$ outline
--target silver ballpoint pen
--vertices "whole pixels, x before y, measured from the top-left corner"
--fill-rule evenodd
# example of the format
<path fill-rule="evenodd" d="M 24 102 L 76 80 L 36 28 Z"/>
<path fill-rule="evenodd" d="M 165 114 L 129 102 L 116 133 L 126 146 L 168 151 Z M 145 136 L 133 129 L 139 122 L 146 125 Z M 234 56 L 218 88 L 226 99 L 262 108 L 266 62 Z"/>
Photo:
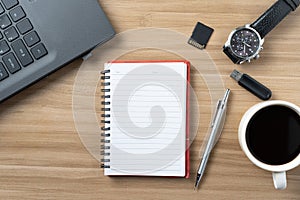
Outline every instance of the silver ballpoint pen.
<path fill-rule="evenodd" d="M 211 130 L 206 147 L 205 148 L 202 159 L 198 168 L 196 181 L 194 189 L 197 189 L 204 172 L 210 154 L 212 150 L 214 145 L 217 141 L 216 141 L 219 137 L 222 131 L 224 123 L 222 123 L 225 119 L 226 113 L 226 109 L 230 91 L 231 90 L 227 89 L 223 98 L 223 99 L 218 101 L 217 107 L 215 113 L 214 118 L 211 125 Z"/>

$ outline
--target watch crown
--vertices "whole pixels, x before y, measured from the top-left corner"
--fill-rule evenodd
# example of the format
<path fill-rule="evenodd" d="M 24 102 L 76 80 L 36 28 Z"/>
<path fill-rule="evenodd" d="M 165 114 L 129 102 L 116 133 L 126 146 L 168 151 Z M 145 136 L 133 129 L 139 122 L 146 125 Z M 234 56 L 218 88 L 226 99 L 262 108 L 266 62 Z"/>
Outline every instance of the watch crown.
<path fill-rule="evenodd" d="M 252 61 L 249 59 L 246 61 L 249 63 Z"/>
<path fill-rule="evenodd" d="M 256 59 L 260 58 L 260 55 L 259 54 L 255 56 L 254 59 Z"/>

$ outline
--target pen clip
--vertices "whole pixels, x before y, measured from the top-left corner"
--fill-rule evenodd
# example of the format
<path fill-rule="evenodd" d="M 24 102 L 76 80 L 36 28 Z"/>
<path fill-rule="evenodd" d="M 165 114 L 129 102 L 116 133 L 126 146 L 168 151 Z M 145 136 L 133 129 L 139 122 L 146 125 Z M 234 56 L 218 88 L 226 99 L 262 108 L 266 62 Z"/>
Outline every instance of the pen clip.
<path fill-rule="evenodd" d="M 211 124 L 211 128 L 214 126 L 217 116 L 221 106 L 222 102 L 222 100 L 218 100 L 216 108 L 213 119 Z"/>

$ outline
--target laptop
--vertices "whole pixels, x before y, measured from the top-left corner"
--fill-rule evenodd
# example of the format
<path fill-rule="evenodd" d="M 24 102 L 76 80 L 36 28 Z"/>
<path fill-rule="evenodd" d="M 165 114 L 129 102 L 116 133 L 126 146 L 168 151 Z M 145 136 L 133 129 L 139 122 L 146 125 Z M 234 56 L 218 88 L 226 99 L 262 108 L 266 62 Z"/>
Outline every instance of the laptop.
<path fill-rule="evenodd" d="M 101 8 L 97 0 L 0 0 L 0 103 L 4 100 L 73 60 L 88 54 L 94 47 L 107 41 L 113 37 L 115 33 L 110 23 Z"/>

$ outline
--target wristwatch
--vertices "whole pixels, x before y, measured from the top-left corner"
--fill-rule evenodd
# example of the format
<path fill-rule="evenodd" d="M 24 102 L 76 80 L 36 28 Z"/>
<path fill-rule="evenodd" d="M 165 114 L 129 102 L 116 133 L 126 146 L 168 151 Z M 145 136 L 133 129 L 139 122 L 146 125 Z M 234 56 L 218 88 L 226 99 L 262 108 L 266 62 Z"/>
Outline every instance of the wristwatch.
<path fill-rule="evenodd" d="M 277 25 L 292 11 L 296 10 L 300 3 L 300 0 L 279 0 L 272 5 L 269 9 L 254 22 L 251 24 L 246 24 L 245 26 L 239 27 L 232 31 L 229 36 L 227 41 L 223 47 L 223 52 L 231 59 L 233 63 L 237 64 L 241 64 L 245 62 L 249 62 L 253 59 L 259 58 L 259 52 L 263 49 L 264 37 Z"/>

